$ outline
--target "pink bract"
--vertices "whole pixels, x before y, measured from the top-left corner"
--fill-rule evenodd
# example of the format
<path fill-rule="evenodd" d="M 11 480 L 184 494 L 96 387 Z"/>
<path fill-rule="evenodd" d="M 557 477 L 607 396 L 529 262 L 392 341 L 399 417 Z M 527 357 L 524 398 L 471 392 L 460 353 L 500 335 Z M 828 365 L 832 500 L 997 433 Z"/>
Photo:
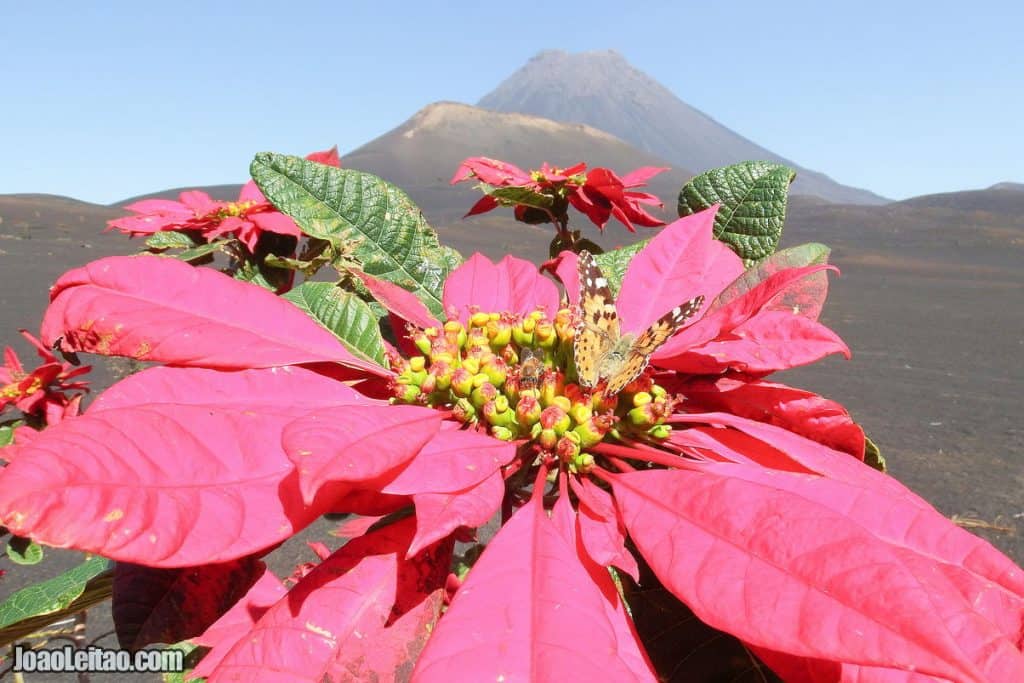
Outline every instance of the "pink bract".
<path fill-rule="evenodd" d="M 291 218 L 279 212 L 263 195 L 252 180 L 244 184 L 236 201 L 213 200 L 207 193 L 196 190 L 181 192 L 178 201 L 159 199 L 142 200 L 126 206 L 134 215 L 109 221 L 107 230 L 116 229 L 133 236 L 148 235 L 167 230 L 193 231 L 201 235 L 208 242 L 226 235 L 237 237 L 251 252 L 255 251 L 260 235 L 267 232 L 296 237 L 301 237 L 301 231 Z M 307 159 L 336 167 L 341 167 L 336 147 L 307 155 Z"/>

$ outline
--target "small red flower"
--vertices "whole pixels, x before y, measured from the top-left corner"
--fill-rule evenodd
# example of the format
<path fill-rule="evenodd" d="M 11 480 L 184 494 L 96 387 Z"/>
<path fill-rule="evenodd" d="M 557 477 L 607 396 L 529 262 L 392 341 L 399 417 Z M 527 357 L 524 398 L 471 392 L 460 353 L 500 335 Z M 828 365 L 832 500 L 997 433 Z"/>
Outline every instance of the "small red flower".
<path fill-rule="evenodd" d="M 178 201 L 155 199 L 143 200 L 124 207 L 136 214 L 108 221 L 108 230 L 116 228 L 130 235 L 149 235 L 166 230 L 197 231 L 209 242 L 224 235 L 234 235 L 254 252 L 260 235 L 265 232 L 301 237 L 301 231 L 291 218 L 279 212 L 264 196 L 251 179 L 243 187 L 236 201 L 231 202 L 212 199 L 207 193 L 197 190 L 182 192 Z M 335 167 L 341 167 L 336 147 L 325 151 L 309 154 L 307 159 Z"/>
<path fill-rule="evenodd" d="M 516 220 L 530 223 L 551 222 L 564 226 L 567 222 L 567 208 L 571 205 L 586 216 L 602 230 L 611 216 L 626 226 L 629 231 L 635 232 L 634 223 L 647 227 L 655 227 L 665 223 L 643 210 L 643 205 L 661 207 L 662 203 L 654 195 L 630 190 L 645 185 L 648 180 L 667 168 L 641 167 L 621 178 L 608 168 L 596 167 L 587 172 L 585 162 L 566 168 L 552 167 L 545 161 L 539 169 L 527 173 L 513 164 L 484 157 L 472 157 L 463 161 L 451 180 L 452 185 L 475 177 L 483 182 L 485 195 L 467 212 L 466 216 L 481 214 L 503 205 L 514 206 Z M 518 188 L 529 192 L 524 194 L 514 194 L 495 192 L 507 188 Z"/>
<path fill-rule="evenodd" d="M 77 414 L 81 393 L 68 393 L 88 391 L 87 382 L 70 380 L 90 371 L 90 366 L 77 367 L 61 361 L 37 339 L 25 330 L 20 333 L 36 348 L 43 364 L 30 372 L 26 371 L 12 348 L 6 347 L 4 354 L 4 363 L 0 368 L 0 413 L 10 404 L 27 415 L 45 416 L 46 423 L 53 424 L 64 418 Z"/>
<path fill-rule="evenodd" d="M 662 203 L 653 195 L 646 193 L 629 191 L 629 189 L 645 185 L 648 179 L 667 169 L 650 167 L 642 167 L 621 178 L 607 168 L 594 168 L 587 175 L 586 182 L 570 195 L 569 201 L 575 208 L 586 215 L 594 224 L 603 229 L 609 218 L 613 216 L 625 225 L 631 232 L 635 232 L 633 223 L 646 227 L 656 227 L 664 223 L 642 209 L 642 205 L 662 207 Z"/>

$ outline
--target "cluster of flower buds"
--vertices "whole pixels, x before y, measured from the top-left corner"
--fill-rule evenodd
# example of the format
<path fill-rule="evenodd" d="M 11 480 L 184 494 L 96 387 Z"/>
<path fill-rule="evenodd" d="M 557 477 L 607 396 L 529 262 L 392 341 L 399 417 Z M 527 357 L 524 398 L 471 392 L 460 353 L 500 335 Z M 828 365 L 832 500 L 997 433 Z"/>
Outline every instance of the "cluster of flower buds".
<path fill-rule="evenodd" d="M 466 324 L 451 319 L 441 327 L 411 330 L 411 339 L 421 354 L 409 358 L 391 357 L 391 364 L 398 374 L 393 384 L 394 402 L 425 405 L 450 410 L 460 421 L 485 426 L 490 434 L 502 440 L 530 440 L 543 451 L 557 456 L 574 471 L 586 471 L 595 461 L 587 451 L 610 435 L 615 438 L 627 432 L 634 437 L 659 440 L 667 438 L 672 428 L 665 423 L 676 402 L 647 376 L 641 376 L 618 395 L 606 396 L 599 390 L 586 389 L 573 382 L 576 376 L 573 355 L 575 320 L 572 310 L 564 307 L 551 318 L 541 309 L 523 316 L 480 312 L 473 313 Z"/>

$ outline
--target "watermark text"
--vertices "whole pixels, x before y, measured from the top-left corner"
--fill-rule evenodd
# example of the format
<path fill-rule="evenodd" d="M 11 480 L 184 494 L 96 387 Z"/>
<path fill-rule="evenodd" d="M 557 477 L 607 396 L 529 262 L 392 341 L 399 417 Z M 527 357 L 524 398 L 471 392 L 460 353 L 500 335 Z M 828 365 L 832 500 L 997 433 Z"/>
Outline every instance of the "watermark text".
<path fill-rule="evenodd" d="M 127 673 L 167 673 L 184 671 L 184 651 L 174 649 L 129 651 L 93 646 L 78 648 L 68 645 L 61 648 L 37 650 L 17 644 L 14 648 L 13 671 L 19 673 L 51 672 L 74 673 L 97 673 L 104 672 Z"/>

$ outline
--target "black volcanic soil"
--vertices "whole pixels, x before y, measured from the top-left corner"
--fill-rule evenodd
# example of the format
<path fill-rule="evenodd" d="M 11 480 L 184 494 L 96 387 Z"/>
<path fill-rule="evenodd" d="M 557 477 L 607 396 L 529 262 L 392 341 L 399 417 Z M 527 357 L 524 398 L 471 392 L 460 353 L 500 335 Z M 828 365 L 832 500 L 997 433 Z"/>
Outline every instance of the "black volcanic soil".
<path fill-rule="evenodd" d="M 798 198 L 792 204 L 784 245 L 817 240 L 834 246 L 832 261 L 842 269 L 842 277 L 834 278 L 823 320 L 842 335 L 854 352 L 852 361 L 836 358 L 779 375 L 781 381 L 815 390 L 846 405 L 887 457 L 891 473 L 948 514 L 974 518 L 1010 528 L 1009 532 L 973 529 L 1019 562 L 1024 562 L 1024 438 L 1020 420 L 1024 382 L 1024 268 L 1024 195 L 1015 203 L 1002 194 L 990 205 L 971 193 L 963 210 L 945 195 L 939 205 L 906 202 L 877 207 L 831 205 Z M 100 234 L 106 220 L 122 213 L 117 209 L 41 195 L 0 195 L 0 339 L 31 357 L 17 335 L 17 327 L 37 329 L 50 283 L 63 271 L 104 255 L 133 253 L 140 244 L 117 233 Z M 439 220 L 441 239 L 467 253 L 480 249 L 493 258 L 509 252 L 536 260 L 545 257 L 550 231 L 514 223 L 500 212 L 464 221 Z M 8 574 L 0 580 L 0 598 L 46 574 L 55 574 L 78 562 L 73 554 L 53 552 L 43 566 L 28 572 L 0 560 Z M 271 565 L 286 575 L 295 562 L 313 558 L 297 538 L 273 555 Z M 101 609 L 91 611 L 90 635 L 96 636 L 110 628 L 109 613 Z M 631 239 L 618 225 L 610 225 L 603 243 L 610 246 Z M 460 200 L 442 211 L 447 217 L 464 210 Z M 111 375 L 102 368 L 93 380 L 101 387 Z M 320 538 L 330 525 L 322 522 L 313 534 Z M 38 676 L 31 680 L 71 680 Z M 123 675 L 105 680 L 131 680 Z"/>

